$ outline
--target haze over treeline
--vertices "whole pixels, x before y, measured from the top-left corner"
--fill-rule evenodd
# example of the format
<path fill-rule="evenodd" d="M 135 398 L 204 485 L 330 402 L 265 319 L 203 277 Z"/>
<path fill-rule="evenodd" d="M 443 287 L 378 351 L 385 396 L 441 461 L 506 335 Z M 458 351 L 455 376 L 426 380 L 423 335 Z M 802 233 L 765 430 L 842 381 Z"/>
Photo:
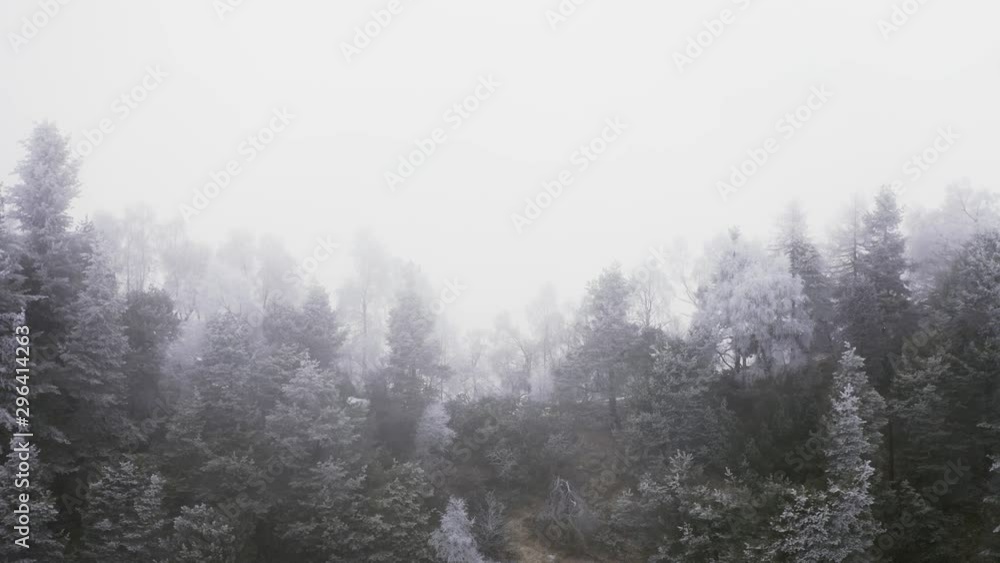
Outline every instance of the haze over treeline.
<path fill-rule="evenodd" d="M 310 254 L 296 257 L 279 238 L 238 231 L 220 245 L 201 244 L 178 223 L 161 224 L 141 209 L 75 221 L 68 212 L 82 187 L 68 138 L 52 123 L 40 123 L 26 139 L 0 214 L 0 297 L 3 442 L 12 444 L 0 477 L 5 506 L 0 551 L 4 560 L 112 562 L 391 561 L 994 561 L 1000 558 L 1000 199 L 964 180 L 941 188 L 942 205 L 916 213 L 902 208 L 892 187 L 844 193 L 837 227 L 821 238 L 798 205 L 776 206 L 773 235 L 760 239 L 729 228 L 696 252 L 654 252 L 638 264 L 611 263 L 580 284 L 582 299 L 568 298 L 545 286 L 518 311 L 501 311 L 486 330 L 449 321 L 448 310 L 465 291 L 460 280 L 435 287 L 416 264 L 382 246 L 377 232 L 360 232 L 344 246 L 352 265 L 334 284 L 320 285 L 311 273 L 336 244 L 320 238 Z M 23 505 L 30 505 L 30 535 L 17 528 Z M 30 472 L 21 466 L 21 451 L 30 451 Z"/>

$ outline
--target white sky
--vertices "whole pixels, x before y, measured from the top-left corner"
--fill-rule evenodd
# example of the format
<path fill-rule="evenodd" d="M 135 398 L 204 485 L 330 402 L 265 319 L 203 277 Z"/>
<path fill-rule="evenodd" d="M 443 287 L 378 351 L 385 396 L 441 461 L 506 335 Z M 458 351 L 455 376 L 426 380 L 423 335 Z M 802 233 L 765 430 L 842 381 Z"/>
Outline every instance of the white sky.
<path fill-rule="evenodd" d="M 217 240 L 234 227 L 281 234 L 303 258 L 320 235 L 347 241 L 359 227 L 369 227 L 397 255 L 422 263 L 433 284 L 457 277 L 469 288 L 454 305 L 456 316 L 483 325 L 501 308 L 519 311 L 545 281 L 553 280 L 563 297 L 573 296 L 611 260 L 637 263 L 651 244 L 666 243 L 681 235 L 697 241 L 735 224 L 754 235 L 769 234 L 775 213 L 790 198 L 799 198 L 819 232 L 852 190 L 867 190 L 899 178 L 907 158 L 932 144 L 938 128 L 951 126 L 960 138 L 903 196 L 907 206 L 936 203 L 948 183 L 966 176 L 978 187 L 1000 188 L 996 136 L 1000 119 L 1000 2 L 929 0 L 887 41 L 877 27 L 902 0 L 843 0 L 836 2 L 768 0 L 669 1 L 588 0 L 553 31 L 545 16 L 560 0 L 473 2 L 467 0 L 401 1 L 402 10 L 349 65 L 340 46 L 389 1 L 344 2 L 246 0 L 221 20 L 210 1 L 71 1 L 15 53 L 10 39 L 40 7 L 35 0 L 7 0 L 0 5 L 0 73 L 7 81 L 0 93 L 0 170 L 9 173 L 23 153 L 19 144 L 37 120 L 53 120 L 76 141 L 108 117 L 116 128 L 83 162 L 78 216 L 148 201 L 167 219 L 179 216 L 178 208 L 232 158 L 244 137 L 267 124 L 273 109 L 285 107 L 297 117 L 188 227 L 201 239 Z M 509 217 L 569 164 L 573 150 L 600 133 L 605 120 L 614 116 L 629 125 L 628 131 L 520 236 Z M 790 140 L 779 138 L 780 148 L 728 204 L 722 201 L 715 184 L 774 132 L 777 120 L 807 100 L 811 86 L 825 85 L 834 95 Z M 389 191 L 383 175 L 438 126 L 447 130 L 447 140 L 395 194 Z M 444 111 L 473 92 L 480 76 L 491 75 L 502 85 L 457 131 L 443 120 Z M 681 73 L 672 56 L 726 8 L 736 19 Z M 151 64 L 169 74 L 125 120 L 111 109 L 115 99 L 139 84 Z M 347 263 L 346 253 L 321 266 L 330 283 Z"/>

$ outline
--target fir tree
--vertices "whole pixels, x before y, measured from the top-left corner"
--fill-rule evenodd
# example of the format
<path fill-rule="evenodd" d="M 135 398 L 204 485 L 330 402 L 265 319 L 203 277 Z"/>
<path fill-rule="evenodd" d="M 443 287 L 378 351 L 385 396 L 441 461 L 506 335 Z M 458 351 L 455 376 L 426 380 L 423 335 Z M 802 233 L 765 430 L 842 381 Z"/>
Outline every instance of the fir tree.
<path fill-rule="evenodd" d="M 866 560 L 866 554 L 881 530 L 872 513 L 873 498 L 870 491 L 871 481 L 874 471 L 866 457 L 872 446 L 866 441 L 864 431 L 865 422 L 859 414 L 859 402 L 851 383 L 846 383 L 839 390 L 832 403 L 826 427 L 827 445 L 825 449 L 827 486 L 825 490 L 811 492 L 800 487 L 793 490 L 791 500 L 775 523 L 775 529 L 781 537 L 772 548 L 772 553 L 783 555 L 802 562 L 849 562 Z"/>
<path fill-rule="evenodd" d="M 87 560 L 102 563 L 131 563 L 137 561 L 157 561 L 163 556 L 162 545 L 168 525 L 162 506 L 163 479 L 155 473 L 146 477 L 134 462 L 128 460 L 104 466 L 100 479 L 91 486 L 83 516 L 83 529 L 82 547 Z"/>
<path fill-rule="evenodd" d="M 67 542 L 67 532 L 61 527 L 55 502 L 50 490 L 52 482 L 49 472 L 39 454 L 39 449 L 33 445 L 28 446 L 28 452 L 24 452 L 23 441 L 16 439 L 9 444 L 11 448 L 4 465 L 0 467 L 0 480 L 4 485 L 2 502 L 4 509 L 0 518 L 0 559 L 14 563 L 51 563 L 63 561 Z M 28 515 L 30 532 L 26 540 L 21 540 L 22 545 L 14 542 L 24 536 L 14 528 L 25 524 L 19 520 L 26 510 L 30 511 Z M 27 476 L 17 468 L 25 454 L 31 470 Z M 21 503 L 21 495 L 27 495 L 28 503 Z"/>
<path fill-rule="evenodd" d="M 200 504 L 192 507 L 181 507 L 180 515 L 173 519 L 173 532 L 168 543 L 168 551 L 173 562 L 177 563 L 236 563 L 238 551 L 237 540 L 233 528 L 222 514 L 207 505 Z"/>
<path fill-rule="evenodd" d="M 432 533 L 429 543 L 434 550 L 438 561 L 445 563 L 486 563 L 486 559 L 479 552 L 476 540 L 473 534 L 473 523 L 467 515 L 465 501 L 459 498 L 451 497 L 440 523 L 439 528 Z"/>
<path fill-rule="evenodd" d="M 852 387 L 858 402 L 858 414 L 864 422 L 864 432 L 865 440 L 869 447 L 865 453 L 866 459 L 873 460 L 876 453 L 881 447 L 883 439 L 882 430 L 888 422 L 886 402 L 870 383 L 864 367 L 864 359 L 858 356 L 853 348 L 849 344 L 845 343 L 837 368 L 833 376 L 833 389 L 844 389 L 848 384 Z"/>

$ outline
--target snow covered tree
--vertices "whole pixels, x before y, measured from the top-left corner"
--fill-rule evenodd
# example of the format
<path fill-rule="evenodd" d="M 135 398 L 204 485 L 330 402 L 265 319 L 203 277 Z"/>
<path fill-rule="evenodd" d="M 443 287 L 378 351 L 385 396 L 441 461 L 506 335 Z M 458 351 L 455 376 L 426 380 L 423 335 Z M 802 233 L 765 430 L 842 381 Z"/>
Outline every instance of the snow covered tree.
<path fill-rule="evenodd" d="M 431 559 L 431 550 L 428 542 L 432 529 L 427 501 L 431 494 L 431 485 L 422 469 L 412 463 L 402 463 L 395 466 L 385 473 L 379 485 L 370 493 L 370 505 L 359 532 L 365 534 L 370 540 L 362 547 L 367 561 L 397 561 L 402 558 L 411 561 L 425 561 Z"/>
<path fill-rule="evenodd" d="M 587 505 L 585 501 L 566 479 L 556 477 L 553 481 L 543 508 L 535 517 L 535 526 L 540 535 L 556 546 L 577 550 L 583 549 L 596 531 L 598 526 L 597 516 Z"/>
<path fill-rule="evenodd" d="M 116 280 L 103 253 L 98 251 L 92 254 L 84 272 L 83 287 L 67 319 L 69 331 L 60 347 L 60 366 L 58 379 L 61 395 L 58 427 L 63 428 L 68 442 L 79 446 L 73 457 L 58 462 L 72 465 L 85 464 L 93 460 L 103 461 L 120 444 L 134 443 L 138 439 L 135 426 L 127 419 L 126 384 L 123 368 L 128 345 L 122 323 L 124 304 L 117 291 Z"/>
<path fill-rule="evenodd" d="M 859 414 L 859 402 L 851 384 L 847 383 L 837 391 L 826 426 L 826 489 L 819 492 L 797 487 L 791 491 L 792 499 L 775 522 L 775 530 L 781 536 L 772 547 L 772 555 L 781 555 L 799 562 L 850 562 L 867 560 L 866 555 L 881 530 L 872 513 L 874 501 L 870 488 L 874 471 L 866 456 L 872 447 L 866 441 L 864 433 L 865 422 Z"/>
<path fill-rule="evenodd" d="M 318 287 L 314 287 L 309 290 L 302 308 L 302 325 L 300 329 L 301 340 L 312 359 L 318 362 L 320 368 L 328 368 L 332 366 L 343 343 L 344 337 L 336 315 L 330 305 L 329 297 L 324 289 Z"/>
<path fill-rule="evenodd" d="M 22 449 L 21 440 L 13 440 L 10 445 L 11 449 L 4 464 L 0 468 L 0 482 L 4 483 L 4 494 L 0 502 L 4 508 L 0 517 L 0 559 L 13 563 L 51 563 L 63 561 L 67 542 L 67 533 L 59 524 L 57 507 L 50 489 L 52 483 L 51 472 L 46 469 L 44 460 L 40 459 L 38 447 L 30 445 L 27 453 L 31 467 L 28 477 L 18 477 L 18 464 L 23 461 L 20 457 L 26 453 L 14 449 Z M 26 549 L 14 541 L 24 535 L 15 532 L 15 526 L 21 525 L 18 521 L 25 508 L 29 509 L 30 531 Z M 26 507 L 21 507 L 20 497 L 24 493 L 29 499 Z"/>
<path fill-rule="evenodd" d="M 473 522 L 473 532 L 476 538 L 477 544 L 485 557 L 506 561 L 512 558 L 510 546 L 510 530 L 506 515 L 506 505 L 499 499 L 494 491 L 488 491 L 482 499 L 481 508 Z"/>
<path fill-rule="evenodd" d="M 21 313 L 26 302 L 22 289 L 24 279 L 19 262 L 20 253 L 19 242 L 10 227 L 6 211 L 2 184 L 0 184 L 0 314 L 12 314 Z"/>
<path fill-rule="evenodd" d="M 608 417 L 613 427 L 619 427 L 621 422 L 618 406 L 618 400 L 628 386 L 627 354 L 639 341 L 639 328 L 629 320 L 633 288 L 617 263 L 604 270 L 598 278 L 590 282 L 580 311 L 577 325 L 578 341 L 571 350 L 567 361 L 560 368 L 556 376 L 557 392 L 565 401 L 578 397 L 588 401 L 593 397 L 603 398 L 607 403 Z"/>
<path fill-rule="evenodd" d="M 891 361 L 899 355 L 903 340 L 911 329 L 910 291 L 906 284 L 905 277 L 908 268 L 905 256 L 905 239 L 901 233 L 902 211 L 891 188 L 883 187 L 876 196 L 874 208 L 865 215 L 863 220 L 864 228 L 862 266 L 868 281 L 873 289 L 881 323 L 878 338 L 879 345 L 861 353 L 868 360 L 869 372 L 875 376 L 876 388 L 883 392 L 891 385 Z"/>
<path fill-rule="evenodd" d="M 411 268 L 406 273 L 404 286 L 399 293 L 395 307 L 391 310 L 387 338 L 389 353 L 387 364 L 377 381 L 371 385 L 373 405 L 378 421 L 380 439 L 396 453 L 411 453 L 413 446 L 413 440 L 416 424 L 430 398 L 435 394 L 434 382 L 444 380 L 449 368 L 441 362 L 441 348 L 434 336 L 435 320 L 418 287 L 417 272 Z"/>
<path fill-rule="evenodd" d="M 653 369 L 647 377 L 638 378 L 630 394 L 633 398 L 635 412 L 627 420 L 625 431 L 633 450 L 643 452 L 646 464 L 667 460 L 678 451 L 690 452 L 704 463 L 719 469 L 725 466 L 731 449 L 730 440 L 735 421 L 723 398 L 718 397 L 713 386 L 720 379 L 713 368 L 712 342 L 700 346 L 696 334 L 687 340 L 671 339 L 658 351 Z"/>
<path fill-rule="evenodd" d="M 989 478 L 988 487 L 990 493 L 984 498 L 987 532 L 994 536 L 986 540 L 982 555 L 987 558 L 1000 558 L 1000 454 L 995 454 L 990 457 L 991 464 L 990 469 L 992 474 Z M 1000 434 L 1000 424 L 985 424 L 986 429 Z"/>
<path fill-rule="evenodd" d="M 10 189 L 11 218 L 17 221 L 21 232 L 20 273 L 23 277 L 23 290 L 27 298 L 25 321 L 32 331 L 32 375 L 51 384 L 34 387 L 35 435 L 39 447 L 46 452 L 54 480 L 75 469 L 76 454 L 67 433 L 80 429 L 67 427 L 68 414 L 76 412 L 69 403 L 77 399 L 69 392 L 68 386 L 87 386 L 92 373 L 85 377 L 65 368 L 60 356 L 74 326 L 71 317 L 82 320 L 80 306 L 97 304 L 95 299 L 105 296 L 107 288 L 97 286 L 108 281 L 94 274 L 88 284 L 94 291 L 91 301 L 79 302 L 77 296 L 84 286 L 83 278 L 86 272 L 98 273 L 89 267 L 90 241 L 73 231 L 69 208 L 78 190 L 77 165 L 71 158 L 68 142 L 51 123 L 40 123 L 23 143 L 27 153 L 15 169 L 21 180 Z M 114 334 L 118 329 L 113 326 L 104 326 Z M 90 451 L 81 441 L 80 451 Z"/>
<path fill-rule="evenodd" d="M 173 533 L 169 540 L 168 549 L 172 561 L 179 563 L 202 563 L 210 561 L 214 563 L 236 563 L 238 552 L 237 540 L 233 528 L 224 516 L 215 509 L 203 504 L 190 507 L 182 507 L 180 514 L 173 521 Z"/>
<path fill-rule="evenodd" d="M 918 209 L 908 214 L 907 222 L 909 237 L 907 247 L 908 257 L 911 262 L 911 285 L 919 297 L 925 297 L 932 291 L 938 279 L 947 273 L 955 257 L 962 251 L 962 247 L 977 234 L 1000 228 L 1000 197 L 994 190 L 974 188 L 967 179 L 947 185 L 944 201 L 939 208 L 924 210 Z"/>
<path fill-rule="evenodd" d="M 415 440 L 416 455 L 418 459 L 445 452 L 455 438 L 455 432 L 447 426 L 450 418 L 443 403 L 437 402 L 428 405 L 425 409 L 418 422 Z"/>
<path fill-rule="evenodd" d="M 694 329 L 713 335 L 721 367 L 740 377 L 752 379 L 777 373 L 789 366 L 799 363 L 812 335 L 813 325 L 803 304 L 806 300 L 802 292 L 802 281 L 791 274 L 784 260 L 769 255 L 761 246 L 746 242 L 738 231 L 733 230 L 728 237 L 717 239 L 709 248 L 705 283 L 698 290 L 698 309 L 692 322 Z"/>
<path fill-rule="evenodd" d="M 467 515 L 465 501 L 459 498 L 451 497 L 441 520 L 440 525 L 432 534 L 429 543 L 434 550 L 438 561 L 445 563 L 486 563 L 485 559 L 479 552 L 476 540 L 473 534 L 473 523 Z"/>
<path fill-rule="evenodd" d="M 165 291 L 157 289 L 128 294 L 122 321 L 128 347 L 123 368 L 126 380 L 129 413 L 133 419 L 142 423 L 145 435 L 156 426 L 147 423 L 156 414 L 158 402 L 161 398 L 163 372 L 167 349 L 179 333 L 180 322 L 176 314 L 173 301 Z"/>
<path fill-rule="evenodd" d="M 341 287 L 338 293 L 338 312 L 342 312 L 349 329 L 346 346 L 352 372 L 356 368 L 361 381 L 367 384 L 371 371 L 379 369 L 384 358 L 388 314 L 392 294 L 394 261 L 379 242 L 369 232 L 363 231 L 357 234 L 351 248 L 356 277 Z"/>
<path fill-rule="evenodd" d="M 100 479 L 91 486 L 83 514 L 83 530 L 82 547 L 87 560 L 102 563 L 131 563 L 135 561 L 158 561 L 164 554 L 162 544 L 168 524 L 162 507 L 163 479 L 155 473 L 146 477 L 134 462 L 126 460 L 115 464 L 106 465 L 100 473 Z"/>
<path fill-rule="evenodd" d="M 790 273 L 802 280 L 802 292 L 806 299 L 803 304 L 814 324 L 812 343 L 815 350 L 828 353 L 833 351 L 831 339 L 833 315 L 831 304 L 831 287 L 825 272 L 824 261 L 816 246 L 809 237 L 805 216 L 798 204 L 793 202 L 779 220 L 779 230 L 776 243 L 776 250 L 787 259 Z"/>
<path fill-rule="evenodd" d="M 883 438 L 882 430 L 888 422 L 886 401 L 870 383 L 864 367 L 864 359 L 858 356 L 855 351 L 849 344 L 845 343 L 837 368 L 833 376 L 833 389 L 843 389 L 849 384 L 853 390 L 858 402 L 858 414 L 864 422 L 864 433 L 865 441 L 868 445 L 868 449 L 865 453 L 866 459 L 872 460 L 882 444 Z"/>

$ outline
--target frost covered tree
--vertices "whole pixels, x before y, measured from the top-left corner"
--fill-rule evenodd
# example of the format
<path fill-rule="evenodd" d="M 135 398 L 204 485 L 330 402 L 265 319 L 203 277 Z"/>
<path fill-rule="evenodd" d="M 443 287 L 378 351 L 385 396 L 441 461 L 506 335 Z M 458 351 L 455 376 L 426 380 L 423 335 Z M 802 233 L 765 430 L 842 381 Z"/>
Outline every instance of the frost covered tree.
<path fill-rule="evenodd" d="M 10 450 L 4 463 L 0 468 L 0 482 L 4 483 L 2 503 L 3 509 L 0 519 L 0 560 L 16 563 L 47 563 L 64 561 L 68 532 L 60 525 L 57 505 L 50 490 L 52 483 L 51 474 L 40 459 L 38 447 L 30 445 L 27 452 L 31 469 L 29 477 L 17 477 L 19 464 L 23 461 L 20 457 L 26 454 L 15 449 L 22 449 L 20 440 L 11 441 Z M 16 532 L 14 527 L 20 525 L 19 518 L 25 511 L 26 507 L 29 511 L 29 539 L 20 541 L 27 543 L 27 548 L 14 542 L 24 535 Z M 29 503 L 21 507 L 20 497 L 23 493 L 28 496 Z"/>
<path fill-rule="evenodd" d="M 695 329 L 711 335 L 715 339 L 720 366 L 736 375 L 750 379 L 774 374 L 791 365 L 799 363 L 810 342 L 813 326 L 806 309 L 801 280 L 791 274 L 784 260 L 771 256 L 759 245 L 747 242 L 735 229 L 728 236 L 717 240 L 710 246 L 706 262 L 705 281 L 698 291 L 698 309 L 692 322 Z"/>
<path fill-rule="evenodd" d="M 420 290 L 416 270 L 411 268 L 406 273 L 404 286 L 399 293 L 396 304 L 390 313 L 387 341 L 389 352 L 386 366 L 375 383 L 370 385 L 374 409 L 378 422 L 380 439 L 396 453 L 412 453 L 414 435 L 417 422 L 429 400 L 436 394 L 435 382 L 443 381 L 449 370 L 443 363 L 440 345 L 434 334 L 435 320 Z"/>
<path fill-rule="evenodd" d="M 798 203 L 792 203 L 780 218 L 776 244 L 776 250 L 787 259 L 790 273 L 802 280 L 802 292 L 806 299 L 803 304 L 814 324 L 812 339 L 813 348 L 821 352 L 832 352 L 831 334 L 833 329 L 833 311 L 831 305 L 831 286 L 826 274 L 824 260 L 817 247 L 810 238 L 805 216 Z"/>
<path fill-rule="evenodd" d="M 988 518 L 986 522 L 987 530 L 993 537 L 986 541 L 986 547 L 983 551 L 984 557 L 1000 557 L 1000 454 L 990 456 L 991 464 L 990 468 L 991 474 L 989 482 L 990 493 L 984 498 L 984 502 Z M 985 428 L 1000 434 L 1000 424 L 985 424 Z"/>
<path fill-rule="evenodd" d="M 91 486 L 83 515 L 83 549 L 87 560 L 103 563 L 131 563 L 135 561 L 156 561 L 164 555 L 162 542 L 168 525 L 162 505 L 163 497 L 163 479 L 157 474 L 145 475 L 134 462 L 126 460 L 119 463 L 105 465 L 100 474 L 100 479 Z"/>
<path fill-rule="evenodd" d="M 448 427 L 449 417 L 444 404 L 440 402 L 433 402 L 426 407 L 418 422 L 415 440 L 415 450 L 417 458 L 425 458 L 431 455 L 444 453 L 451 444 L 456 433 Z"/>
<path fill-rule="evenodd" d="M 589 400 L 593 395 L 606 400 L 609 419 L 615 428 L 621 425 L 618 400 L 628 385 L 628 352 L 639 340 L 639 328 L 629 320 L 633 288 L 618 264 L 614 264 L 589 283 L 577 324 L 578 341 L 570 352 L 570 358 L 561 368 L 557 378 L 558 391 L 564 398 L 581 397 Z"/>
<path fill-rule="evenodd" d="M 867 459 L 871 460 L 882 444 L 883 436 L 882 431 L 888 422 L 886 402 L 869 381 L 864 365 L 864 359 L 857 355 L 854 348 L 845 343 L 837 368 L 833 376 L 833 389 L 843 389 L 849 384 L 853 390 L 858 402 L 858 414 L 864 422 L 864 433 L 865 441 L 868 445 L 868 449 L 865 453 Z"/>
<path fill-rule="evenodd" d="M 851 384 L 847 383 L 836 392 L 826 426 L 826 488 L 817 492 L 797 487 L 791 491 L 791 500 L 775 523 L 775 531 L 781 536 L 772 548 L 772 554 L 779 554 L 801 563 L 867 561 L 866 554 L 882 529 L 872 514 L 874 499 L 870 489 L 874 471 L 867 457 L 871 449 L 865 438 L 864 431 L 865 422 L 859 414 L 859 402 Z"/>
<path fill-rule="evenodd" d="M 486 563 L 486 559 L 479 552 L 476 540 L 473 534 L 473 521 L 468 517 L 465 501 L 459 498 L 450 497 L 446 510 L 441 519 L 440 525 L 432 534 L 429 542 L 435 553 L 438 561 L 445 563 Z"/>
<path fill-rule="evenodd" d="M 168 551 L 173 562 L 180 563 L 203 563 L 209 561 L 216 563 L 236 563 L 238 554 L 237 538 L 232 526 L 223 515 L 213 508 L 203 504 L 190 507 L 182 507 L 179 514 L 173 521 L 173 533 L 168 540 Z"/>

